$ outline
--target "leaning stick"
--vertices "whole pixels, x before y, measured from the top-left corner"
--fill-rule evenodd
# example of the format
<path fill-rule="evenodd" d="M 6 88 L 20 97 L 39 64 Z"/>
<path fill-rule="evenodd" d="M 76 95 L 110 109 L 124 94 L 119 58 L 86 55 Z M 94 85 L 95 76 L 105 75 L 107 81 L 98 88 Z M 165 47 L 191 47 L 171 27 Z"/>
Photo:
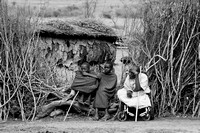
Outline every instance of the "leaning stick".
<path fill-rule="evenodd" d="M 65 116 L 63 121 L 65 121 L 71 108 L 73 103 L 74 103 L 74 101 L 77 96 L 79 92 L 79 90 L 76 95 L 74 97 L 71 103 Z"/>
<path fill-rule="evenodd" d="M 135 122 L 137 122 L 138 112 L 139 100 L 139 90 L 137 93 L 137 100 L 136 111 Z M 140 65 L 140 72 L 138 73 L 142 73 L 141 72 L 142 67 Z"/>
<path fill-rule="evenodd" d="M 136 109 L 135 122 L 137 122 L 138 112 L 139 100 L 139 92 L 137 92 L 137 102 Z"/>

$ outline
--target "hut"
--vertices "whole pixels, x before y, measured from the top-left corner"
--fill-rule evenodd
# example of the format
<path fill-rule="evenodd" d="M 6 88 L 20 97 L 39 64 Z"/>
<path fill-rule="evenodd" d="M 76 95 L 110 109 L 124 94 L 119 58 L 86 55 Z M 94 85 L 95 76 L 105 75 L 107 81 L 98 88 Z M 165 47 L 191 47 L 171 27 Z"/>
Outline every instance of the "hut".
<path fill-rule="evenodd" d="M 37 33 L 39 33 L 40 60 L 40 67 L 40 71 L 45 77 L 46 82 L 50 85 L 54 85 L 57 87 L 70 86 L 73 80 L 75 72 L 78 68 L 78 65 L 86 61 L 90 63 L 93 67 L 94 71 L 100 71 L 101 67 L 100 66 L 106 61 L 110 61 L 114 62 L 116 57 L 116 43 L 118 38 L 114 31 L 110 28 L 101 23 L 94 20 L 86 19 L 88 20 L 75 20 L 71 21 L 59 20 L 51 20 L 40 24 L 37 29 Z"/>

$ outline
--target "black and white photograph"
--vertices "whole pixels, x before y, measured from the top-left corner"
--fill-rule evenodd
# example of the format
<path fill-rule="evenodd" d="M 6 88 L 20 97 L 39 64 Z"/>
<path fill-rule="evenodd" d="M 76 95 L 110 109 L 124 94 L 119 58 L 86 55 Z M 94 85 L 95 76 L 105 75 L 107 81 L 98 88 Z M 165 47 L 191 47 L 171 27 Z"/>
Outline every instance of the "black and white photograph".
<path fill-rule="evenodd" d="M 0 0 L 0 133 L 200 133 L 200 0 Z"/>

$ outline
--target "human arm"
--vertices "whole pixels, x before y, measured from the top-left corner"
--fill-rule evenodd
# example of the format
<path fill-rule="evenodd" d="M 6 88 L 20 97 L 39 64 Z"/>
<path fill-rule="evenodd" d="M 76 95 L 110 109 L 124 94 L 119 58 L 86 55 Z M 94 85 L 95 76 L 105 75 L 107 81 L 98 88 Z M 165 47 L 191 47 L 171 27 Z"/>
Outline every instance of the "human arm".
<path fill-rule="evenodd" d="M 69 100 L 71 98 L 75 95 L 75 91 L 71 89 L 69 96 L 68 94 L 67 97 L 64 98 L 65 101 Z"/>
<path fill-rule="evenodd" d="M 129 82 L 129 75 L 128 75 L 125 80 L 124 85 L 124 89 L 128 90 L 127 91 L 127 96 L 128 98 L 132 98 L 132 94 L 133 92 Z"/>
<path fill-rule="evenodd" d="M 146 74 L 142 73 L 139 74 L 139 79 L 140 85 L 144 92 L 146 93 L 150 93 L 150 89 L 148 83 L 148 78 Z"/>
<path fill-rule="evenodd" d="M 132 91 L 133 90 L 130 85 L 129 79 L 129 75 L 127 75 L 127 76 L 124 83 L 124 89 Z"/>
<path fill-rule="evenodd" d="M 85 76 L 94 77 L 92 78 L 100 79 L 100 75 L 99 74 L 95 74 L 86 72 L 82 72 L 82 75 Z"/>

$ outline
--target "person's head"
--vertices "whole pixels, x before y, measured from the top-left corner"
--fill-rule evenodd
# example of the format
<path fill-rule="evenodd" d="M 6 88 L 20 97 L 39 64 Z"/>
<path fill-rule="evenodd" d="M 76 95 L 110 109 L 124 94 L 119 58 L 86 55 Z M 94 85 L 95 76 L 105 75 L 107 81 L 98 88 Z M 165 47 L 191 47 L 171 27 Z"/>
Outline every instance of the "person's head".
<path fill-rule="evenodd" d="M 104 73 L 107 74 L 111 72 L 113 68 L 113 63 L 111 62 L 106 62 L 104 65 Z"/>
<path fill-rule="evenodd" d="M 90 71 L 90 67 L 89 63 L 85 62 L 81 65 L 81 71 L 84 72 L 89 72 Z"/>
<path fill-rule="evenodd" d="M 130 79 L 135 79 L 136 75 L 140 73 L 140 68 L 138 66 L 134 65 L 129 69 L 129 75 Z"/>

